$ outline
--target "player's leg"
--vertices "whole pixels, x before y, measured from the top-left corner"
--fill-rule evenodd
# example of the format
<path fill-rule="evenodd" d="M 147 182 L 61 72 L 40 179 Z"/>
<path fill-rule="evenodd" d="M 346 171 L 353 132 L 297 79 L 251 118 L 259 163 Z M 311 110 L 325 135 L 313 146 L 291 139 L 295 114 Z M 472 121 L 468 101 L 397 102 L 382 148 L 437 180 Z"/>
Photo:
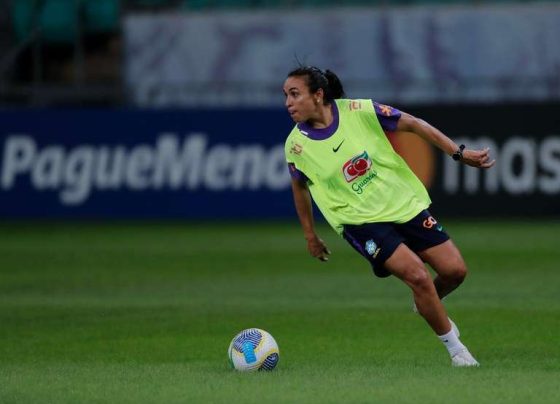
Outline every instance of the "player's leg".
<path fill-rule="evenodd" d="M 401 243 L 383 265 L 388 271 L 400 279 L 411 288 L 416 306 L 419 312 L 438 336 L 446 334 L 451 331 L 451 326 L 444 307 L 441 302 L 438 296 L 430 275 L 419 257 L 405 245 Z"/>
<path fill-rule="evenodd" d="M 459 286 L 464 280 L 467 274 L 467 268 L 464 260 L 460 252 L 451 239 L 443 243 L 424 250 L 417 253 L 423 261 L 427 262 L 434 270 L 438 274 L 433 281 L 440 299 L 445 297 Z"/>
<path fill-rule="evenodd" d="M 478 362 L 472 356 L 468 350 L 461 342 L 458 335 L 453 331 L 445 310 L 436 291 L 430 275 L 419 257 L 405 245 L 401 243 L 389 258 L 384 262 L 384 267 L 394 275 L 401 279 L 412 289 L 415 301 L 418 311 L 426 320 L 447 349 L 450 355 L 453 366 L 479 366 Z"/>
<path fill-rule="evenodd" d="M 431 215 L 429 211 L 424 210 L 411 220 L 397 226 L 397 230 L 403 237 L 406 241 L 406 243 L 423 261 L 428 263 L 433 268 L 437 274 L 434 283 L 439 296 L 441 298 L 445 297 L 462 283 L 466 275 L 467 271 L 465 263 L 459 251 L 448 235 L 438 221 Z"/>
<path fill-rule="evenodd" d="M 396 230 L 395 225 L 388 223 L 374 223 L 361 225 L 348 225 L 344 227 L 343 236 L 354 249 L 370 262 L 377 277 L 384 277 L 394 275 L 400 278 L 411 288 L 420 313 L 426 320 L 448 350 L 453 366 L 478 366 L 478 362 L 472 357 L 465 346 L 460 342 L 459 337 L 452 329 L 444 307 L 441 303 L 430 275 L 420 258 L 403 243 L 403 236 Z"/>
<path fill-rule="evenodd" d="M 419 256 L 403 243 L 404 239 L 398 229 L 397 225 L 389 223 L 371 223 L 360 225 L 348 225 L 344 226 L 343 236 L 353 248 L 371 263 L 374 273 L 380 277 L 394 275 L 405 282 L 412 290 L 414 299 L 420 313 L 439 336 L 451 331 L 451 326 L 443 306 L 438 296 L 431 277 Z"/>
<path fill-rule="evenodd" d="M 438 274 L 433 282 L 434 287 L 437 291 L 438 297 L 442 298 L 456 288 L 463 280 L 466 274 L 466 266 L 458 250 L 442 227 L 428 210 L 424 210 L 411 220 L 395 227 L 397 231 L 405 241 L 408 247 L 424 261 L 431 265 Z M 444 335 L 439 335 L 440 340 L 445 344 L 450 354 L 454 366 L 478 366 L 478 363 L 459 340 L 460 333 L 457 327 L 449 320 L 452 326 L 452 331 Z M 415 303 L 416 311 L 419 309 Z"/>

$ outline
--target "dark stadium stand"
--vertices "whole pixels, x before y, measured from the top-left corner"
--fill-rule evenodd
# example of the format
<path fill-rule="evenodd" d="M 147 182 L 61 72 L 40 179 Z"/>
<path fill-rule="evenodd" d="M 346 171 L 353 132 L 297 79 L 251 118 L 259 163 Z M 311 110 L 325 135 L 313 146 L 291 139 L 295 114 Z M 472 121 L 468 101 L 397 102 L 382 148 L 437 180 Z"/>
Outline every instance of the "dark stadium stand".
<path fill-rule="evenodd" d="M 65 43 L 72 43 L 79 29 L 83 29 L 86 34 L 93 33 L 108 33 L 115 32 L 119 29 L 120 9 L 120 2 L 116 0 L 90 0 L 78 2 L 71 0 L 20 0 L 13 3 L 12 14 L 13 26 L 18 39 L 22 40 L 35 28 L 41 29 L 43 39 L 48 42 Z"/>
<path fill-rule="evenodd" d="M 120 84 L 120 63 L 121 59 L 120 42 L 121 8 L 125 2 L 118 0 L 19 0 L 11 2 L 0 0 L 9 23 L 1 25 L 10 31 L 1 38 L 9 38 L 9 44 L 2 43 L 3 52 L 0 61 L 0 103 L 29 103 L 37 105 L 73 105 L 77 102 L 106 105 L 119 102 L 121 95 Z"/>
<path fill-rule="evenodd" d="M 82 99 L 86 103 L 119 103 L 122 95 L 121 67 L 122 63 L 121 36 L 121 20 L 123 15 L 133 12 L 210 12 L 218 10 L 239 10 L 314 8 L 342 6 L 365 6 L 369 7 L 458 4 L 464 5 L 536 3 L 536 0 L 398 0 L 394 1 L 384 0 L 12 0 L 0 0 L 0 65 L 0 102 L 15 102 L 47 105 L 54 100 L 71 103 L 76 99 Z M 41 90 L 47 84 L 57 91 Z M 95 86 L 95 92 L 87 86 Z"/>
<path fill-rule="evenodd" d="M 76 0 L 19 0 L 12 2 L 12 23 L 18 40 L 24 40 L 34 28 L 41 28 L 43 41 L 59 43 L 72 43 L 79 29 L 83 29 L 85 34 L 104 33 L 112 33 L 118 31 L 121 10 L 140 10 L 149 11 L 176 10 L 192 11 L 228 9 L 297 8 L 330 6 L 364 6 L 438 4 L 457 4 L 510 3 L 524 3 L 535 2 L 535 0 L 499 0 L 479 1 L 457 0 L 399 0 L 395 1 L 381 0 Z"/>

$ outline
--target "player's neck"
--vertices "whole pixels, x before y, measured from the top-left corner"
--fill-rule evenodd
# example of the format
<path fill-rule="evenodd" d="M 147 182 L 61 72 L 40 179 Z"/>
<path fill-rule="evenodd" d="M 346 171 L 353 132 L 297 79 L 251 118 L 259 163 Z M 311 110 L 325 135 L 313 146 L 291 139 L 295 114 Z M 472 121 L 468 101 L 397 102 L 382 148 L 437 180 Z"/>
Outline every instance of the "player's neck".
<path fill-rule="evenodd" d="M 313 118 L 308 121 L 309 125 L 316 129 L 322 129 L 327 127 L 333 123 L 333 116 L 332 107 L 329 103 L 328 105 L 321 105 L 318 109 L 316 113 Z"/>

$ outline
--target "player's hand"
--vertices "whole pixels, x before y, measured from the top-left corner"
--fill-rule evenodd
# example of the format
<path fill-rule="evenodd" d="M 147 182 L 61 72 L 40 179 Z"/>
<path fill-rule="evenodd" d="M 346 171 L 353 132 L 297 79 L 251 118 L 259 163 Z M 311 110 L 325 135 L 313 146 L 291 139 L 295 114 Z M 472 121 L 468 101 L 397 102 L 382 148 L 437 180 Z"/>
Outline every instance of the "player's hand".
<path fill-rule="evenodd" d="M 331 254 L 325 243 L 321 239 L 315 236 L 307 240 L 307 244 L 308 250 L 313 257 L 317 258 L 322 261 L 328 261 L 328 256 Z"/>
<path fill-rule="evenodd" d="M 481 150 L 467 150 L 469 149 L 463 151 L 463 158 L 460 160 L 464 163 L 470 166 L 480 168 L 488 168 L 492 167 L 495 163 L 494 159 L 490 160 L 490 148 L 486 148 Z"/>

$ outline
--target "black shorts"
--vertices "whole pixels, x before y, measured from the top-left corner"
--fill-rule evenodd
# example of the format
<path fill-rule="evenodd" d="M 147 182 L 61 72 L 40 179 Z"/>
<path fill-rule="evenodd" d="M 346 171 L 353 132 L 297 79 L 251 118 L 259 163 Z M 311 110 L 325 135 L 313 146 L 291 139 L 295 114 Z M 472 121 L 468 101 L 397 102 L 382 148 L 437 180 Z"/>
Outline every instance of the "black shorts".
<path fill-rule="evenodd" d="M 389 271 L 384 268 L 384 263 L 393 253 L 401 242 L 415 252 L 419 252 L 443 243 L 450 238 L 443 228 L 433 217 L 428 210 L 424 210 L 409 221 L 401 224 L 397 223 L 369 223 L 358 225 L 344 225 L 343 236 L 349 244 L 369 261 L 376 276 L 381 277 L 386 277 L 391 275 Z"/>

